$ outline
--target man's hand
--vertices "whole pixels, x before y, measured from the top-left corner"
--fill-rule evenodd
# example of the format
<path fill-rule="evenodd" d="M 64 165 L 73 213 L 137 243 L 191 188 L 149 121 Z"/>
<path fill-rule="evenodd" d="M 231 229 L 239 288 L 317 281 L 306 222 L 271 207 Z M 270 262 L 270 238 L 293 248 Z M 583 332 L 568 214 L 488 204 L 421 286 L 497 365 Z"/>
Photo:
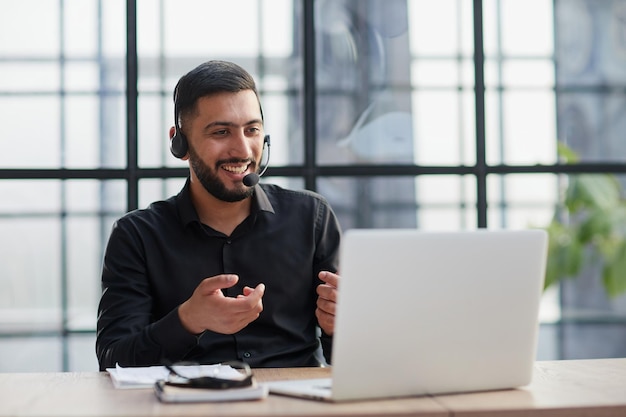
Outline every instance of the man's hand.
<path fill-rule="evenodd" d="M 206 330 L 224 334 L 234 334 L 258 318 L 263 308 L 262 299 L 265 288 L 264 284 L 260 284 L 255 288 L 245 287 L 242 294 L 235 297 L 225 297 L 221 290 L 235 285 L 239 279 L 237 275 L 229 274 L 224 274 L 204 279 L 196 288 L 190 298 L 180 305 L 178 313 L 184 328 L 193 334 L 198 334 Z"/>
<path fill-rule="evenodd" d="M 326 271 L 321 271 L 318 276 L 324 283 L 319 285 L 317 289 L 318 298 L 317 303 L 317 307 L 315 312 L 319 325 L 326 335 L 333 335 L 334 332 L 338 282 L 340 277 L 337 274 Z"/>

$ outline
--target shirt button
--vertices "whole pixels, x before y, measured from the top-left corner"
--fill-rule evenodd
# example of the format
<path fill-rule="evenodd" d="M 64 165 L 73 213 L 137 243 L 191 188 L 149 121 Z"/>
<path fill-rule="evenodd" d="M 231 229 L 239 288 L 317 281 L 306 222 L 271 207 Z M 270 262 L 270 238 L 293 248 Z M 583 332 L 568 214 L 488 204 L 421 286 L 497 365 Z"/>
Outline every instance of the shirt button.
<path fill-rule="evenodd" d="M 251 353 L 249 352 L 244 352 L 243 355 L 244 358 L 249 358 L 251 357 Z"/>

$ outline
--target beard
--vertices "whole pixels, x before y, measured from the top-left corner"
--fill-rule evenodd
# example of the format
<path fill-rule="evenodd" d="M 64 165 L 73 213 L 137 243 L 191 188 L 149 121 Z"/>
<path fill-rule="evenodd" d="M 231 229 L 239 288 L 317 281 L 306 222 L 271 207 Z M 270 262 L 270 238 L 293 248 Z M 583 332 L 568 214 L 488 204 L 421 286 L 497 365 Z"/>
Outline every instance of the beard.
<path fill-rule="evenodd" d="M 226 202 L 236 202 L 241 201 L 253 195 L 254 191 L 254 187 L 241 186 L 244 187 L 230 190 L 226 186 L 217 175 L 217 171 L 222 164 L 227 163 L 234 163 L 243 161 L 239 159 L 217 161 L 213 170 L 206 164 L 202 160 L 191 146 L 189 148 L 189 157 L 190 165 L 200 182 L 208 193 L 220 200 Z"/>

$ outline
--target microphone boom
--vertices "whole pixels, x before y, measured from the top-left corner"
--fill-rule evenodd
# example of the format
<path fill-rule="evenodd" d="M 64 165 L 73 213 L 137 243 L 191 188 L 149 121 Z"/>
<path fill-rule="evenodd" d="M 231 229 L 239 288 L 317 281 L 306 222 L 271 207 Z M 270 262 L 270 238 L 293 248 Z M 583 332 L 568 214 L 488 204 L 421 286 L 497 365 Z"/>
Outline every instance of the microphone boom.
<path fill-rule="evenodd" d="M 260 177 L 264 174 L 267 169 L 269 165 L 270 153 L 270 135 L 265 135 L 264 140 L 263 146 L 267 145 L 267 158 L 266 163 L 264 167 L 259 174 L 255 173 L 250 173 L 244 176 L 242 180 L 243 184 L 248 187 L 252 187 L 258 184 Z"/>
<path fill-rule="evenodd" d="M 254 173 L 250 173 L 246 175 L 245 175 L 242 180 L 243 184 L 247 186 L 248 187 L 252 187 L 256 185 L 259 181 L 260 180 L 260 176 L 258 174 Z"/>

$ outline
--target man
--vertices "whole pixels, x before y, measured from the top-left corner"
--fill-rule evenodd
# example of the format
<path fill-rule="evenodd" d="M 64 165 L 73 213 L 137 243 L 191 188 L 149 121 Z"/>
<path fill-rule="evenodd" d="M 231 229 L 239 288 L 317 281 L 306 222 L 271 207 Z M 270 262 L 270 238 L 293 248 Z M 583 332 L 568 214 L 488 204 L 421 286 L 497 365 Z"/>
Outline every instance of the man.
<path fill-rule="evenodd" d="M 116 366 L 143 366 L 184 361 L 207 363 L 241 360 L 254 367 L 318 366 L 320 341 L 325 359 L 330 361 L 338 278 L 336 274 L 341 233 L 337 220 L 326 200 L 313 192 L 286 190 L 275 185 L 243 183 L 256 183 L 266 143 L 261 106 L 254 80 L 244 69 L 230 62 L 209 61 L 194 69 L 180 79 L 174 91 L 175 125 L 170 130 L 172 154 L 189 162 L 189 176 L 181 193 L 164 201 L 156 202 L 146 209 L 130 212 L 114 224 L 105 254 L 102 275 L 103 292 L 99 307 L 96 350 L 101 370 Z"/>

